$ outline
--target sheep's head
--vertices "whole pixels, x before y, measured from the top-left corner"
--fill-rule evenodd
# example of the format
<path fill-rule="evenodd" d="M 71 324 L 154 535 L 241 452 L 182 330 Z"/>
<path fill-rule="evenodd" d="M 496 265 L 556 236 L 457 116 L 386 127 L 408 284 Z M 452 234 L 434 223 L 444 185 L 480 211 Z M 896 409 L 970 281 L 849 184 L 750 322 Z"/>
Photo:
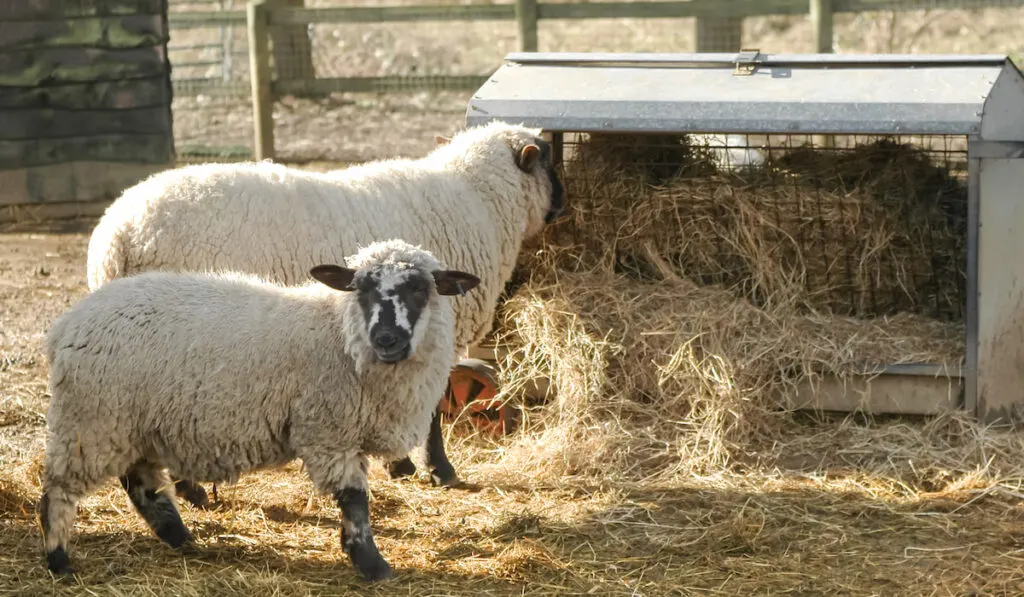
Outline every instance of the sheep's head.
<path fill-rule="evenodd" d="M 429 325 L 432 306 L 437 304 L 436 296 L 462 295 L 480 284 L 479 277 L 460 271 L 443 269 L 430 253 L 397 241 L 388 241 L 371 245 L 349 260 L 349 267 L 328 264 L 315 266 L 309 274 L 318 281 L 336 290 L 356 293 L 356 299 L 363 317 L 362 336 L 369 344 L 377 360 L 387 363 L 396 363 L 407 359 L 414 354 Z"/>
<path fill-rule="evenodd" d="M 524 129 L 511 136 L 509 142 L 516 165 L 527 177 L 524 183 L 524 190 L 531 198 L 536 200 L 538 215 L 543 212 L 543 218 L 532 217 L 527 226 L 527 235 L 531 236 L 540 231 L 544 224 L 548 224 L 561 214 L 565 207 L 564 188 L 555 168 L 551 144 L 533 131 Z"/>
<path fill-rule="evenodd" d="M 493 122 L 466 130 L 451 138 L 434 136 L 438 145 L 454 145 L 458 155 L 473 155 L 487 160 L 512 158 L 521 178 L 522 195 L 526 199 L 528 211 L 524 225 L 526 237 L 533 236 L 565 210 L 564 186 L 557 173 L 551 144 L 540 136 L 541 130 L 497 121 Z M 486 147 L 488 151 L 480 152 L 481 147 Z"/>

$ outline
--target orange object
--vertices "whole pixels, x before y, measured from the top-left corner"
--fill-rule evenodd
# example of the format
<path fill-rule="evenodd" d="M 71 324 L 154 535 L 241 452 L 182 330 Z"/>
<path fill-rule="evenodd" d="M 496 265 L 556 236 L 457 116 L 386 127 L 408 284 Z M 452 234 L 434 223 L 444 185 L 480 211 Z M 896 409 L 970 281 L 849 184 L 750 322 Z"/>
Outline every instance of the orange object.
<path fill-rule="evenodd" d="M 512 409 L 496 400 L 497 382 L 492 369 L 486 362 L 478 359 L 465 359 L 457 364 L 452 370 L 449 377 L 449 387 L 441 406 L 442 415 L 448 420 L 452 420 L 464 413 L 477 430 L 492 435 L 504 435 L 511 432 L 513 423 Z"/>

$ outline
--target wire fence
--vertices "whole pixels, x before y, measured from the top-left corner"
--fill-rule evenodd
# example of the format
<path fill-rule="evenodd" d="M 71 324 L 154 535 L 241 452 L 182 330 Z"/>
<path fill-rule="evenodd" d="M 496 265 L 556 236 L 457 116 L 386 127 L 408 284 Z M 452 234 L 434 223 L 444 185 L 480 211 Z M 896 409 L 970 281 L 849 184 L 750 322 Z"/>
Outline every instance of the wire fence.
<path fill-rule="evenodd" d="M 487 76 L 496 69 L 506 54 L 520 49 L 520 32 L 515 19 L 467 21 L 339 22 L 278 26 L 271 35 L 275 70 L 289 78 L 400 77 L 470 75 Z M 176 146 L 183 159 L 248 159 L 253 153 L 253 118 L 250 100 L 248 44 L 245 23 L 245 0 L 170 0 L 171 36 L 169 47 L 175 92 L 174 109 Z M 430 149 L 435 134 L 450 134 L 463 125 L 466 104 L 472 91 L 329 92 L 305 97 L 284 96 L 274 103 L 273 118 L 277 159 L 345 163 L 398 155 L 419 155 Z M 538 51 L 686 52 L 704 50 L 736 51 L 743 47 L 756 47 L 767 53 L 817 51 L 814 24 L 806 13 L 738 18 L 634 18 L 542 19 L 535 24 Z M 1019 58 L 1024 52 L 1018 24 L 1024 21 L 1024 0 L 1008 0 L 1001 6 L 964 0 L 962 9 L 937 9 L 918 1 L 919 10 L 840 12 L 833 19 L 832 51 L 844 53 L 1003 53 Z M 422 5 L 422 0 L 276 0 L 294 6 L 320 8 Z M 513 9 L 511 4 L 482 2 L 489 5 Z M 189 18 L 201 10 L 203 19 Z"/>

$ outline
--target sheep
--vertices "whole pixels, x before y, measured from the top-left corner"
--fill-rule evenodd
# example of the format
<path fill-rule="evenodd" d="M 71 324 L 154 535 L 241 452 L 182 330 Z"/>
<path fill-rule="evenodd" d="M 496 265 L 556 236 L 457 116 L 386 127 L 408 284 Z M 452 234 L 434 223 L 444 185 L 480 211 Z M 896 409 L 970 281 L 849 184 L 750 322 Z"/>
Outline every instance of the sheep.
<path fill-rule="evenodd" d="M 92 290 L 114 278 L 149 270 L 231 269 L 257 274 L 286 284 L 305 278 L 308 262 L 336 260 L 360 244 L 395 235 L 428 249 L 450 267 L 474 272 L 483 280 L 474 296 L 455 298 L 456 342 L 461 357 L 490 331 L 497 300 L 511 274 L 523 241 L 537 233 L 564 210 L 563 186 L 554 168 L 550 144 L 539 136 L 540 130 L 496 122 L 462 131 L 449 139 L 437 138 L 439 146 L 423 158 L 381 160 L 326 173 L 304 171 L 266 162 L 255 163 L 190 165 L 154 175 L 125 191 L 106 211 L 91 235 L 88 251 L 88 284 Z M 445 452 L 438 409 L 427 440 L 426 459 L 433 485 L 458 486 L 462 484 Z M 181 481 L 178 493 L 199 507 L 207 502 L 204 489 L 188 481 Z M 408 456 L 388 467 L 394 479 L 414 474 L 416 467 Z"/>
<path fill-rule="evenodd" d="M 78 502 L 108 478 L 118 477 L 135 508 L 158 538 L 177 549 L 191 549 L 195 542 L 176 509 L 169 474 L 207 481 L 235 482 L 242 473 L 302 459 L 316 490 L 333 493 L 343 514 L 341 543 L 358 571 L 370 582 L 394 575 L 375 545 L 370 528 L 366 487 L 368 456 L 401 457 L 426 437 L 434 408 L 456 357 L 451 297 L 472 290 L 481 281 L 473 274 L 444 268 L 432 254 L 398 240 L 373 243 L 348 259 L 348 267 L 318 264 L 309 271 L 314 280 L 290 287 L 237 272 L 149 272 L 112 281 L 81 300 L 57 319 L 46 335 L 46 354 L 50 365 L 48 431 L 41 496 L 38 511 L 48 569 L 57 574 L 74 574 L 67 551 Z"/>

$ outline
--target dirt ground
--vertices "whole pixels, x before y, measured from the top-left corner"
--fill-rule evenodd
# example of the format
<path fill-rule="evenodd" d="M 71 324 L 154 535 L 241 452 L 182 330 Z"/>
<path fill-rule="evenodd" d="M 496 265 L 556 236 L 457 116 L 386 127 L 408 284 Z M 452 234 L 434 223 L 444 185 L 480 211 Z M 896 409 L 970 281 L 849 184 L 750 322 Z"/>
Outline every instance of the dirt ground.
<path fill-rule="evenodd" d="M 806 423 L 833 438 L 833 451 L 801 455 L 798 441 L 784 448 L 775 467 L 733 471 L 669 484 L 574 481 L 540 484 L 487 467 L 502 446 L 450 432 L 450 452 L 456 465 L 478 491 L 442 490 L 429 487 L 422 479 L 394 483 L 374 464 L 371 514 L 381 549 L 399 575 L 383 586 L 364 587 L 340 548 L 337 509 L 328 498 L 316 496 L 298 466 L 246 476 L 237 485 L 219 487 L 220 504 L 208 512 L 183 506 L 183 518 L 199 539 L 199 554 L 184 556 L 174 553 L 149 533 L 114 480 L 82 504 L 71 551 L 80 573 L 78 580 L 55 582 L 43 568 L 34 513 L 47 404 L 46 367 L 39 346 L 49 322 L 86 291 L 84 277 L 87 229 L 77 233 L 0 233 L 0 594 L 181 595 L 337 595 L 353 593 L 381 595 L 1007 595 L 1024 593 L 1024 513 L 1018 479 L 995 478 L 983 468 L 971 471 L 972 449 L 936 459 L 925 445 L 896 445 L 879 455 L 856 422 Z M 957 421 L 875 423 L 872 444 L 887 427 L 901 438 L 917 437 L 926 444 L 952 433 Z"/>

